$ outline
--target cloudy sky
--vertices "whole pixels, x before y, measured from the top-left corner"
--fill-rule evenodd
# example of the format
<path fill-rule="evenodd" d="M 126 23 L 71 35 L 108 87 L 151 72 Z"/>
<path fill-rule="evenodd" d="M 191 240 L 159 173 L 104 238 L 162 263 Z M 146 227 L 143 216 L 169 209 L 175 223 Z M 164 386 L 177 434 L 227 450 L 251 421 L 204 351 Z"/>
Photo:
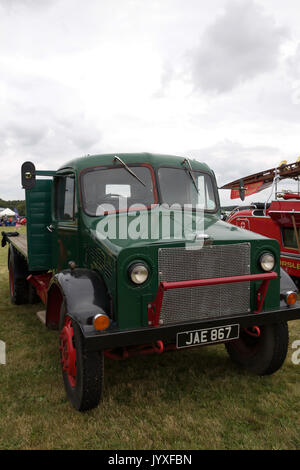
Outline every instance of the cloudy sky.
<path fill-rule="evenodd" d="M 0 197 L 4 199 L 25 198 L 20 183 L 20 165 L 26 160 L 32 160 L 39 169 L 55 169 L 70 158 L 96 153 L 142 151 L 187 155 L 207 162 L 215 171 L 219 186 L 239 177 L 275 166 L 283 160 L 294 162 L 300 154 L 300 0 L 162 0 L 6 0 L 0 0 Z M 221 202 L 230 204 L 229 191 L 221 191 Z"/>

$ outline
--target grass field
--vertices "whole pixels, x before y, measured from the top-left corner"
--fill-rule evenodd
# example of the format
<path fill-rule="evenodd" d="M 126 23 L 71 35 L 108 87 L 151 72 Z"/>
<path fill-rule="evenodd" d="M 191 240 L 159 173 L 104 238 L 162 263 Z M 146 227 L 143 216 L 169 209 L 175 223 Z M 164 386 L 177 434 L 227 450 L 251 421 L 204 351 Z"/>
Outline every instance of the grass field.
<path fill-rule="evenodd" d="M 173 449 L 179 450 L 204 449 L 300 449 L 300 365 L 294 365 L 291 360 L 292 342 L 300 337 L 300 322 L 291 322 L 289 355 L 281 370 L 272 376 L 262 378 L 251 375 L 238 369 L 231 363 L 223 345 L 198 348 L 156 356 L 143 356 L 120 362 L 105 359 L 105 378 L 104 401 L 97 409 L 81 414 L 75 411 L 66 399 L 60 372 L 57 332 L 47 330 L 36 317 L 36 311 L 43 309 L 43 305 L 25 306 L 15 306 L 10 303 L 9 297 L 7 263 L 7 247 L 0 249 L 0 339 L 6 342 L 7 356 L 6 365 L 0 365 L 0 449 L 150 449 Z"/>

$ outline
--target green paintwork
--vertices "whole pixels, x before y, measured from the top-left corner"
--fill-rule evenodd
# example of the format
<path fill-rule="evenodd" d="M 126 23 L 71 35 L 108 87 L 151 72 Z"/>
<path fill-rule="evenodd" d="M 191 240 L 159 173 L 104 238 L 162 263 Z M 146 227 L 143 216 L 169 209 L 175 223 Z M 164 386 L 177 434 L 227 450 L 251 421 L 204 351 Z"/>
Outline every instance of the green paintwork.
<path fill-rule="evenodd" d="M 52 180 L 44 180 L 37 180 L 34 188 L 30 190 L 26 190 L 26 203 L 27 225 L 28 262 L 30 272 L 31 271 L 46 271 L 54 267 L 51 248 L 52 243 L 51 234 L 46 228 L 46 226 L 51 224 L 51 209 L 52 187 Z"/>
<path fill-rule="evenodd" d="M 158 249 L 164 246 L 185 246 L 187 239 L 178 240 L 171 237 L 168 241 L 162 239 L 148 240 L 139 239 L 134 241 L 129 239 L 123 240 L 98 240 L 96 233 L 96 226 L 99 219 L 91 221 L 90 229 L 94 243 L 100 245 L 107 258 L 114 267 L 117 279 L 117 294 L 114 298 L 118 324 L 119 328 L 134 328 L 142 325 L 147 327 L 148 319 L 147 304 L 154 299 L 158 286 L 157 262 L 158 256 Z M 228 224 L 222 221 L 215 215 L 206 215 L 205 220 L 205 231 L 213 240 L 213 244 L 228 244 L 246 242 L 251 242 L 251 274 L 264 272 L 258 267 L 258 259 L 263 251 L 272 251 L 279 261 L 279 246 L 278 242 Z M 149 281 L 143 286 L 137 287 L 132 285 L 128 278 L 127 272 L 131 262 L 144 261 L 150 267 L 151 275 Z M 279 277 L 275 280 L 271 281 L 264 308 L 268 310 L 277 308 L 279 304 Z M 254 310 L 256 303 L 255 293 L 261 283 L 252 282 L 250 308 Z M 108 284 L 114 281 L 114 274 L 109 277 L 105 276 Z M 279 262 L 276 263 L 275 271 L 279 274 Z M 126 217 L 125 213 L 118 217 Z"/>
<path fill-rule="evenodd" d="M 91 217 L 84 213 L 81 206 L 80 188 L 80 171 L 96 166 L 113 167 L 115 154 L 102 155 L 88 156 L 73 160 L 62 166 L 56 173 L 57 175 L 71 172 L 75 173 L 77 211 L 72 222 L 64 223 L 55 220 L 52 212 L 52 224 L 55 224 L 56 231 L 52 236 L 52 263 L 56 271 L 66 268 L 69 261 L 75 261 L 78 267 L 83 267 L 98 270 L 104 279 L 113 302 L 114 320 L 120 329 L 136 328 L 148 324 L 147 304 L 155 298 L 158 286 L 158 273 L 157 267 L 158 249 L 164 246 L 185 246 L 186 238 L 176 239 L 171 232 L 169 240 L 159 239 L 132 239 L 100 240 L 97 234 L 97 224 L 101 221 L 101 217 Z M 211 238 L 214 244 L 225 244 L 247 242 L 251 243 L 251 274 L 262 272 L 258 265 L 258 259 L 262 252 L 267 251 L 273 252 L 277 261 L 275 270 L 278 274 L 278 278 L 270 282 L 268 293 L 264 306 L 265 311 L 279 308 L 280 298 L 279 299 L 280 286 L 279 243 L 275 241 L 226 223 L 220 220 L 220 209 L 218 200 L 218 211 L 214 214 L 206 214 L 204 222 L 205 231 Z M 181 167 L 184 157 L 157 155 L 147 153 L 135 154 L 118 154 L 126 164 L 150 164 L 155 171 L 159 166 Z M 144 260 L 148 264 L 151 274 L 144 286 L 136 287 L 129 281 L 127 271 L 131 262 Z M 191 160 L 192 165 L 194 170 L 200 170 L 210 173 L 216 185 L 214 173 L 206 164 Z M 252 311 L 255 307 L 256 293 L 260 283 L 251 283 L 250 303 Z M 27 203 L 27 213 L 32 215 L 31 206 L 33 200 L 29 195 Z M 30 238 L 33 234 L 34 221 L 29 218 Z M 147 210 L 147 216 L 150 218 L 156 208 Z M 138 214 L 128 217 L 127 223 L 131 223 Z M 118 220 L 127 217 L 126 213 L 117 215 Z M 45 245 L 49 244 L 49 233 L 44 239 Z M 112 216 L 106 215 L 106 222 Z M 30 192 L 36 196 L 35 189 Z M 48 266 L 52 264 L 48 258 Z M 49 199 L 47 203 L 49 208 Z"/>

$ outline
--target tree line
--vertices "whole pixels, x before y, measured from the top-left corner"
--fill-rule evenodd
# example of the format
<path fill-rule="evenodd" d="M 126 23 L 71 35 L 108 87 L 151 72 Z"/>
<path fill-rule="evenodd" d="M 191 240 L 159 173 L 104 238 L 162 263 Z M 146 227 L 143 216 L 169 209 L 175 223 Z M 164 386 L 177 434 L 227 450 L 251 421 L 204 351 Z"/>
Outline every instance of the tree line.
<path fill-rule="evenodd" d="M 19 215 L 26 215 L 26 208 L 25 201 L 19 200 L 11 200 L 7 201 L 0 198 L 0 207 L 7 208 L 13 210 L 17 209 Z"/>

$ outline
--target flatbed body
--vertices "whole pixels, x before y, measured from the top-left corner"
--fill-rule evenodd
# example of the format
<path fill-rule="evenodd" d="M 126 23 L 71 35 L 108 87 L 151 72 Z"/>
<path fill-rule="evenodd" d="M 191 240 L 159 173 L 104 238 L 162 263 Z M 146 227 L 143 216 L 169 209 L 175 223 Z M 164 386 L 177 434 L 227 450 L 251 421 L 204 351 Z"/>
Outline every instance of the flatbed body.
<path fill-rule="evenodd" d="M 16 250 L 18 250 L 27 260 L 28 256 L 28 252 L 27 235 L 23 233 L 19 233 L 17 236 L 13 236 L 7 235 L 6 236 L 10 244 L 14 246 Z"/>

